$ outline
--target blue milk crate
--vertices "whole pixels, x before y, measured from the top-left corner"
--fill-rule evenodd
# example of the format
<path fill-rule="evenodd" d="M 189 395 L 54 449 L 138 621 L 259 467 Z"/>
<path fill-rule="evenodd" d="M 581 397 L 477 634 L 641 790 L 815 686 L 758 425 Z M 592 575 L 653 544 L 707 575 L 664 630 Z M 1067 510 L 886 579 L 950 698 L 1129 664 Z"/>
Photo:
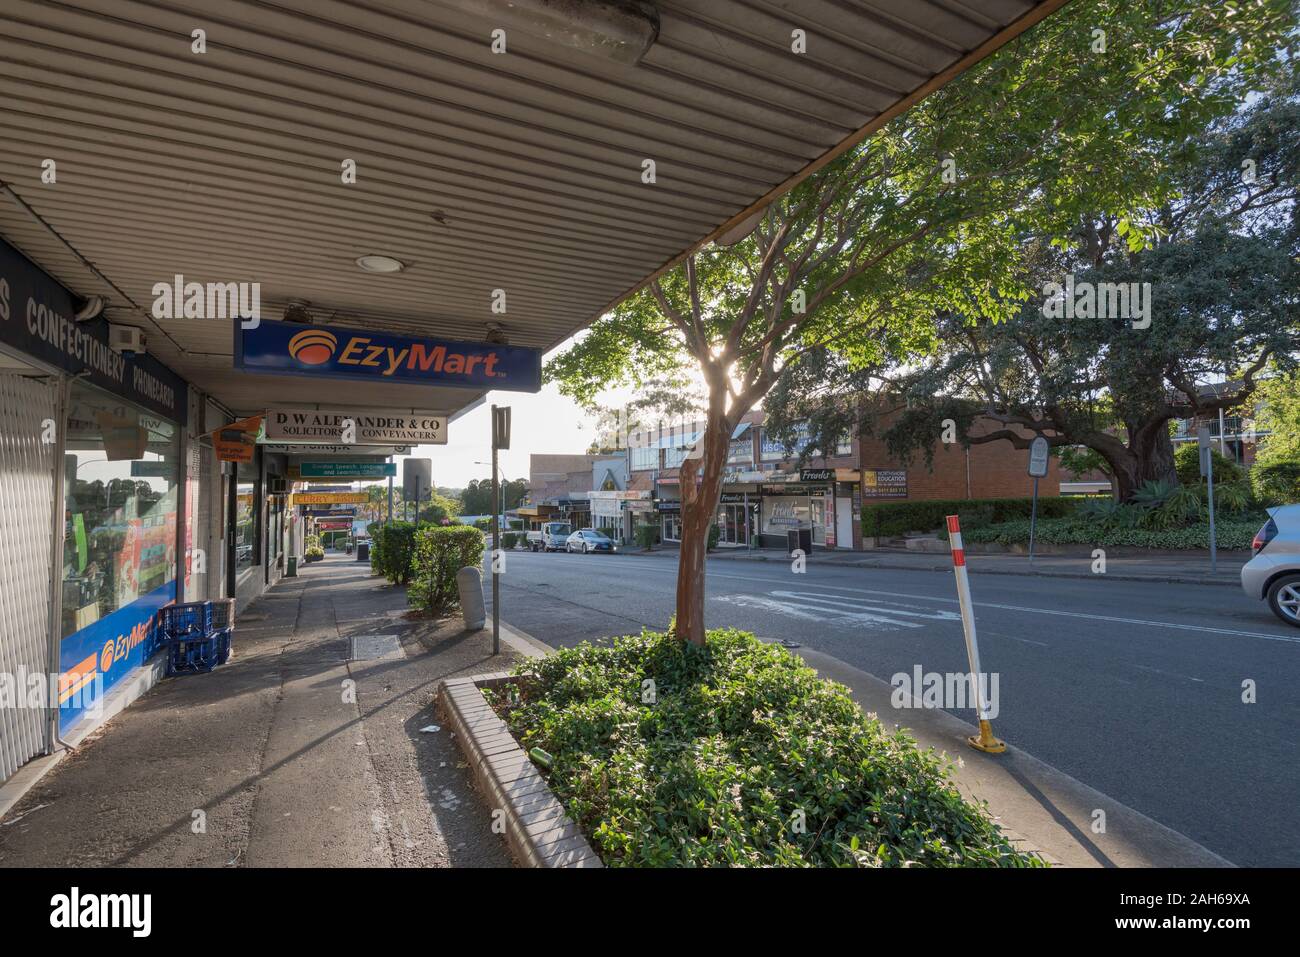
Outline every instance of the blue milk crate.
<path fill-rule="evenodd" d="M 221 638 L 216 635 L 205 637 L 170 642 L 167 646 L 168 661 L 167 666 L 167 675 L 209 672 L 221 662 Z"/>
<path fill-rule="evenodd" d="M 228 660 L 231 652 L 232 628 L 226 628 L 214 632 L 214 638 L 218 641 L 217 650 L 217 664 L 224 665 Z"/>
<path fill-rule="evenodd" d="M 158 639 L 164 643 L 186 640 L 208 638 L 212 632 L 212 606 L 210 601 L 167 605 L 158 611 Z"/>

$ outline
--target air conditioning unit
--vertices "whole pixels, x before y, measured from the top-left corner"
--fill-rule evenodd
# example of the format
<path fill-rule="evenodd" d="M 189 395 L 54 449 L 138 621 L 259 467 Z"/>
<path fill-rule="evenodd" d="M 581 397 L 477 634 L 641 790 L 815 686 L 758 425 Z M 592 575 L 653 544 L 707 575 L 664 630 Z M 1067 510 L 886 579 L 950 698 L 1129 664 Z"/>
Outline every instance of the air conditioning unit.
<path fill-rule="evenodd" d="M 287 482 L 284 477 L 268 477 L 268 494 L 273 495 L 284 495 L 288 493 Z"/>
<path fill-rule="evenodd" d="M 146 352 L 144 331 L 137 327 L 109 324 L 108 328 L 109 338 L 109 347 L 114 351 L 125 354 L 142 354 Z"/>

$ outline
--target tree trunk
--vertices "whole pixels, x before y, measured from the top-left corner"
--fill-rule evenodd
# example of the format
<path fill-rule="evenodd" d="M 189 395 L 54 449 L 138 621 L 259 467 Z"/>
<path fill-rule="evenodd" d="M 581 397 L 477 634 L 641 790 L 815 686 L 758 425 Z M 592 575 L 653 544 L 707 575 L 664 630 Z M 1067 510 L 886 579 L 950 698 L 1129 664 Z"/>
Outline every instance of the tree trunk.
<path fill-rule="evenodd" d="M 1175 486 L 1179 484 L 1175 466 L 1172 442 L 1168 433 L 1168 418 L 1147 420 L 1137 424 L 1127 424 L 1128 444 L 1120 447 L 1117 442 L 1090 442 L 1086 443 L 1107 461 L 1115 478 L 1116 500 L 1121 503 L 1130 501 L 1134 493 L 1147 481 L 1164 481 Z"/>
<path fill-rule="evenodd" d="M 721 491 L 721 476 L 727 457 L 734 420 L 743 412 L 734 411 L 728 416 L 715 409 L 719 402 L 712 402 L 704 437 L 701 443 L 702 455 L 684 461 L 679 471 L 682 507 L 682 527 L 676 595 L 675 636 L 701 646 L 705 640 L 704 603 L 705 595 L 705 567 L 709 529 L 715 518 Z"/>

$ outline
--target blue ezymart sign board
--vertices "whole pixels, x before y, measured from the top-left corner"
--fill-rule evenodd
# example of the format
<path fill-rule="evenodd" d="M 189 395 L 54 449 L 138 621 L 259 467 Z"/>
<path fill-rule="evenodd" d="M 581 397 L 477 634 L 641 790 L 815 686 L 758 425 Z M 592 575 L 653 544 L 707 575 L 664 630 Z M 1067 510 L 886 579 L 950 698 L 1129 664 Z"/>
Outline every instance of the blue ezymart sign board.
<path fill-rule="evenodd" d="M 242 322 L 234 322 L 234 368 L 253 373 L 307 376 L 525 392 L 538 392 L 541 387 L 541 350 L 479 342 L 465 342 L 404 336 L 385 332 L 264 320 L 247 329 Z"/>

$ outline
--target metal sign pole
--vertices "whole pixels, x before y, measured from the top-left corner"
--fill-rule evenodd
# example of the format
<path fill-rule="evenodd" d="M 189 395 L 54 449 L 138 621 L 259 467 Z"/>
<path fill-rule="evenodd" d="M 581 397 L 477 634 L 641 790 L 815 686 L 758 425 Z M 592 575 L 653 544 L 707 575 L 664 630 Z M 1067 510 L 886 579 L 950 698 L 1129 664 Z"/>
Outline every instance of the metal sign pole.
<path fill-rule="evenodd" d="M 1029 540 L 1029 560 L 1032 564 L 1034 558 L 1037 504 L 1039 485 L 1039 478 L 1034 476 L 1031 511 L 1031 524 Z"/>
<path fill-rule="evenodd" d="M 1207 481 L 1207 491 L 1208 505 L 1211 569 L 1212 573 L 1217 571 L 1217 549 L 1215 525 L 1214 489 L 1211 439 L 1208 426 L 1199 426 L 1197 433 L 1200 473 Z"/>
<path fill-rule="evenodd" d="M 497 406 L 492 405 L 492 453 L 491 457 L 492 479 L 492 495 L 493 513 L 491 522 L 493 546 L 493 552 L 491 558 L 492 584 L 492 603 L 493 655 L 500 654 L 499 577 L 498 563 L 499 535 L 499 517 L 498 510 L 500 489 L 497 472 L 498 464 L 498 451 Z"/>

